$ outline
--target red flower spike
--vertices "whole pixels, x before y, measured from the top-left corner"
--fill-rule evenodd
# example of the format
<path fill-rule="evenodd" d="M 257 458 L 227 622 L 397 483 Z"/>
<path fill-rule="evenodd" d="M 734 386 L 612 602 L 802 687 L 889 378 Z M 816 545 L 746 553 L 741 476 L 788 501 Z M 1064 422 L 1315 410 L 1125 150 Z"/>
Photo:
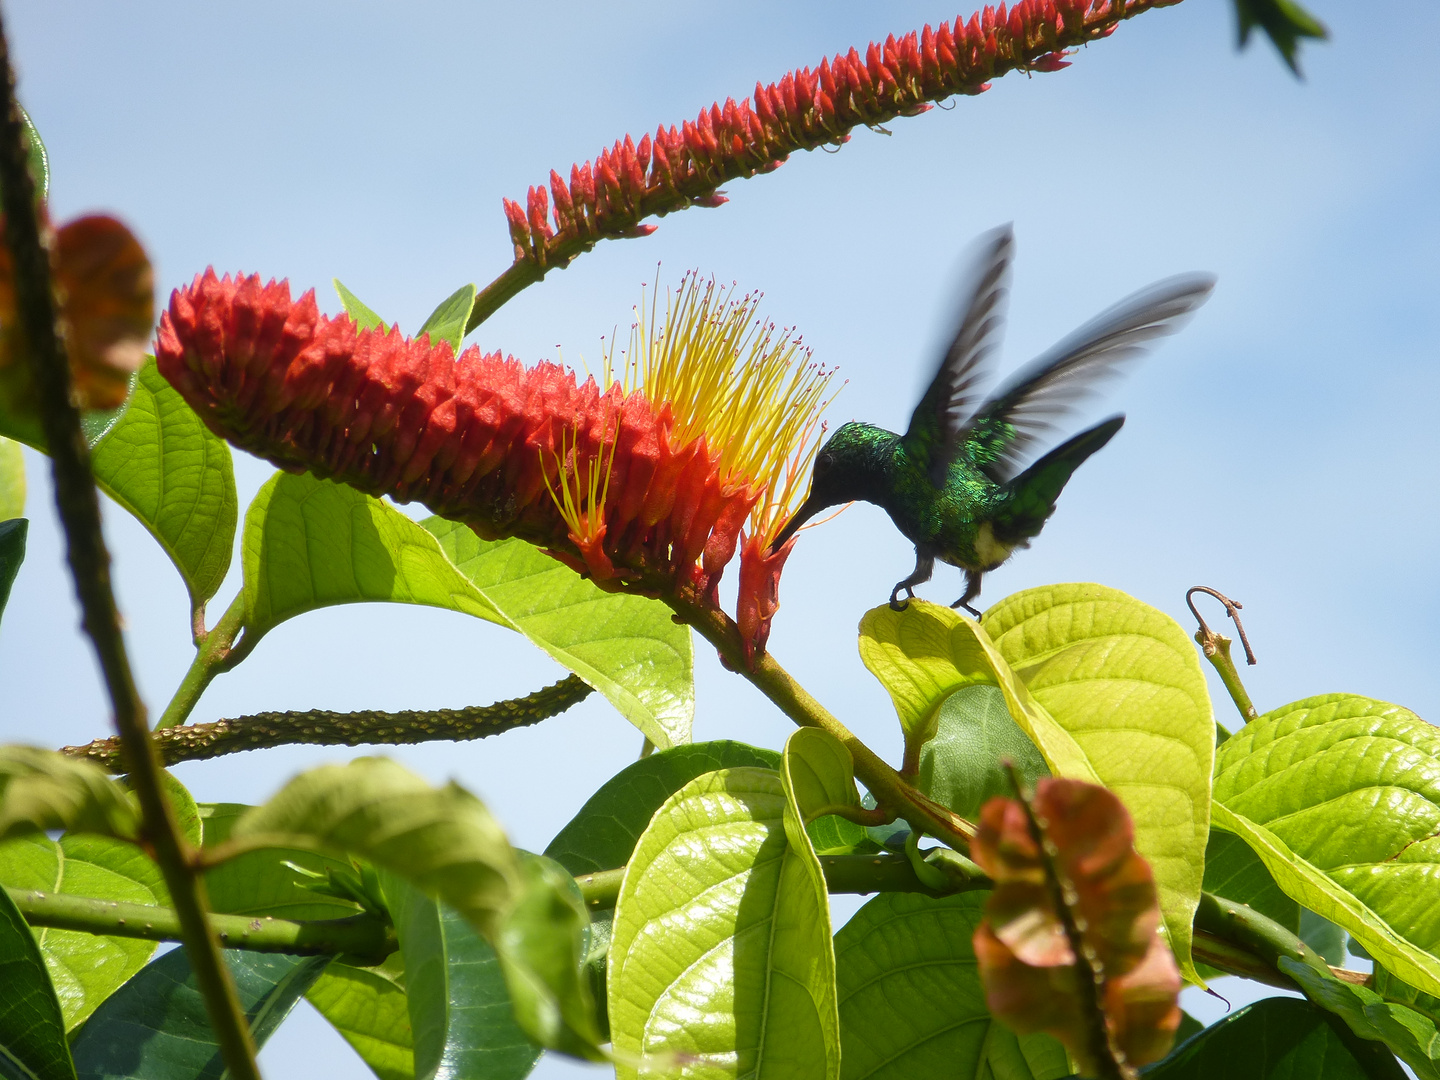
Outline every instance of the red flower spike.
<path fill-rule="evenodd" d="M 768 544 L 798 501 L 795 477 L 806 473 L 816 447 L 814 418 L 828 374 L 809 368 L 797 340 L 753 319 L 754 303 L 689 278 L 668 305 L 665 325 L 641 329 L 629 352 L 646 386 L 598 385 L 549 362 L 526 369 L 512 359 L 469 348 L 457 359 L 447 342 L 404 338 L 397 329 L 360 331 L 347 316 L 320 316 L 312 290 L 292 303 L 286 283 L 262 285 L 258 277 L 218 279 L 210 270 L 173 295 L 156 337 L 159 368 L 214 432 L 290 471 L 307 470 L 398 501 L 423 500 L 435 513 L 467 524 L 484 538 L 525 538 L 608 587 L 717 605 L 716 587 L 744 532 Z M 768 616 L 747 619 L 752 662 L 769 627 Z M 549 209 L 545 188 L 529 196 L 535 216 Z M 754 610 L 773 614 L 775 580 L 761 578 L 770 599 Z M 556 175 L 551 190 L 566 191 Z"/>

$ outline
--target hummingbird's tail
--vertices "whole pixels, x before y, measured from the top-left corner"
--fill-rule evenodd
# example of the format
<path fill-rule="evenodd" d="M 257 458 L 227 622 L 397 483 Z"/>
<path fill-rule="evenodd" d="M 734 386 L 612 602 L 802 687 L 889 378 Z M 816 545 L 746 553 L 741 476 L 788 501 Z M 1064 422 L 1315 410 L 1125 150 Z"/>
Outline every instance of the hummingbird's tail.
<path fill-rule="evenodd" d="M 1009 495 L 993 522 L 995 537 L 1005 543 L 1021 544 L 1037 535 L 1055 508 L 1056 500 L 1074 472 L 1086 459 L 1105 445 L 1123 425 L 1125 417 L 1120 414 L 1078 434 L 1046 454 L 1008 482 Z"/>

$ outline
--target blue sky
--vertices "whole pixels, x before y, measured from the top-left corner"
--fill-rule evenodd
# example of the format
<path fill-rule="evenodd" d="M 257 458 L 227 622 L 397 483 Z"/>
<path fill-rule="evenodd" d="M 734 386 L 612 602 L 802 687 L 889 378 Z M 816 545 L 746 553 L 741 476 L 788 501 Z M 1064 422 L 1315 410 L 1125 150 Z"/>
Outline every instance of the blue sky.
<path fill-rule="evenodd" d="M 1440 717 L 1436 478 L 1440 464 L 1434 409 L 1440 387 L 1440 74 L 1433 62 L 1440 8 L 1423 0 L 1381 6 L 1312 3 L 1334 40 L 1304 50 L 1305 82 L 1294 81 L 1262 39 L 1237 55 L 1228 2 L 1192 0 L 1138 17 L 1056 74 L 1002 78 L 988 94 L 855 136 L 840 153 L 799 154 L 773 175 L 729 185 L 729 205 L 669 216 L 650 239 L 607 242 L 499 311 L 472 339 L 525 359 L 598 360 L 600 336 L 627 324 L 642 282 L 675 280 L 691 266 L 763 292 L 769 317 L 798 327 L 819 358 L 850 381 L 829 416 L 904 427 L 950 316 L 959 257 L 976 233 L 1013 220 L 1018 246 L 1004 367 L 1020 364 L 1129 291 L 1181 270 L 1216 272 L 1217 293 L 1188 328 L 1106 393 L 1090 417 L 1125 410 L 1126 429 L 1078 473 L 1034 548 L 986 578 L 982 604 L 1049 581 L 1103 581 L 1189 622 L 1182 594 L 1201 582 L 1240 598 L 1261 665 L 1243 673 L 1261 709 L 1325 691 L 1361 692 Z M 510 259 L 501 202 L 630 132 L 636 136 L 834 52 L 957 14 L 927 3 L 665 4 L 145 4 L 20 0 L 5 7 L 23 95 L 52 154 L 54 213 L 117 212 L 147 243 L 163 295 L 207 266 L 287 278 L 339 309 L 327 282 L 338 276 L 376 310 L 412 329 L 460 283 L 489 281 Z M 392 605 L 323 611 L 285 624 L 202 698 L 197 720 L 282 708 L 426 708 L 478 703 L 527 692 L 559 676 L 556 666 L 510 634 L 455 614 Z M 912 567 L 912 551 L 880 511 L 862 505 L 803 537 L 786 570 L 771 648 L 783 664 L 877 749 L 898 758 L 898 730 L 887 698 L 857 660 L 854 625 Z M 108 717 L 62 567 L 41 459 L 31 457 L 31 550 L 0 629 L 0 739 L 59 745 L 103 734 Z M 485 798 L 521 845 L 540 848 L 597 785 L 635 756 L 640 737 L 600 700 L 538 727 L 474 744 L 403 748 L 397 756 L 437 781 L 453 775 Z M 121 510 L 106 515 L 132 654 L 150 707 L 162 708 L 191 658 L 183 588 L 161 553 Z M 697 738 L 734 737 L 778 748 L 789 724 L 703 648 L 697 650 Z M 203 798 L 260 801 L 295 770 L 351 752 L 298 748 L 181 767 L 178 774 Z M 267 1076 L 367 1075 L 357 1060 L 326 1060 L 337 1042 L 309 1018 L 286 1026 L 266 1057 Z M 942 567 L 922 595 L 947 603 L 962 591 L 961 575 Z M 270 475 L 268 465 L 238 460 L 243 501 Z M 1217 716 L 1233 718 L 1217 681 Z"/>

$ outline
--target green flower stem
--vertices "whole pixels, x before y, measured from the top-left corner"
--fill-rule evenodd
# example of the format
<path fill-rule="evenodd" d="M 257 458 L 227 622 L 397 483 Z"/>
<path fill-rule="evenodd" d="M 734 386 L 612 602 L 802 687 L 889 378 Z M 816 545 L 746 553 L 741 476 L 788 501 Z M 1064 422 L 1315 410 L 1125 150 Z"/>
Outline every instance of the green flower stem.
<path fill-rule="evenodd" d="M 915 892 L 937 897 L 967 891 L 990 888 L 993 883 L 983 875 L 964 879 L 952 875 L 944 888 L 933 888 L 922 881 L 909 859 L 899 855 L 880 854 L 876 855 L 820 855 L 819 859 L 829 894 L 865 894 L 887 892 Z M 610 909 L 616 905 L 626 867 L 577 875 L 575 880 L 590 910 Z"/>
<path fill-rule="evenodd" d="M 354 746 L 372 744 L 406 745 L 438 740 L 462 741 L 481 738 L 535 723 L 564 711 L 593 693 L 591 687 L 573 674 L 550 686 L 523 697 L 462 709 L 336 712 L 325 710 L 270 712 L 202 724 L 184 724 L 157 730 L 152 736 L 163 764 L 167 767 L 186 761 L 204 760 L 237 752 L 294 744 Z M 60 752 L 89 761 L 116 772 L 122 768 L 118 740 L 112 737 L 80 746 L 64 747 Z"/>
<path fill-rule="evenodd" d="M 34 386 L 41 423 L 52 460 L 56 504 L 66 538 L 68 559 L 82 611 L 82 624 L 93 643 L 112 706 L 114 721 L 143 817 L 143 837 L 154 853 L 176 907 L 179 926 L 229 1075 L 237 1080 L 259 1080 L 252 1039 L 217 941 L 206 922 L 203 883 L 189 865 L 189 854 L 161 785 L 161 772 L 126 651 L 110 577 L 109 558 L 102 532 L 98 496 L 78 412 L 72 397 L 70 370 L 51 281 L 51 261 L 36 218 L 34 183 L 28 169 L 28 153 L 6 36 L 0 26 L 0 65 L 5 89 L 4 129 L 0 141 L 0 205 L 5 213 L 5 241 L 11 254 L 18 329 Z"/>
<path fill-rule="evenodd" d="M 541 280 L 546 269 L 555 267 L 542 268 L 528 259 L 521 259 L 513 263 L 488 285 L 478 292 L 466 323 L 464 334 L 470 333 L 491 315 L 526 287 Z"/>
<path fill-rule="evenodd" d="M 379 964 L 399 947 L 393 926 L 375 914 L 359 914 L 345 918 L 296 922 L 276 918 L 211 914 L 207 919 L 223 947 L 260 952 L 275 952 L 299 955 L 348 955 L 365 964 Z M 180 922 L 175 909 L 6 888 L 8 894 L 31 926 L 63 929 L 101 935 L 159 941 L 182 941 Z"/>
<path fill-rule="evenodd" d="M 1290 989 L 1301 989 L 1279 970 L 1278 962 L 1282 957 L 1311 966 L 1325 978 L 1339 978 L 1348 982 L 1367 984 L 1370 978 L 1360 973 L 1330 967 L 1322 957 L 1289 930 L 1249 907 L 1208 893 L 1202 893 L 1195 917 L 1196 930 L 1226 941 L 1247 951 L 1265 965 L 1274 978 L 1259 980 Z"/>
<path fill-rule="evenodd" d="M 667 603 L 720 653 L 722 662 L 748 679 L 797 725 L 823 729 L 843 743 L 852 755 L 855 776 L 862 781 L 880 806 L 909 821 L 911 825 L 958 849 L 967 850 L 975 831 L 974 825 L 921 794 L 808 693 L 766 652 L 752 666 L 745 656 L 738 628 L 725 613 L 678 598 L 669 598 Z"/>
<path fill-rule="evenodd" d="M 1206 636 L 1203 631 L 1197 631 L 1195 638 L 1200 643 L 1203 653 L 1218 673 L 1230 696 L 1245 723 L 1257 718 L 1258 714 L 1240 678 L 1230 654 L 1231 639 L 1213 632 Z M 1228 737 L 1230 733 L 1217 723 L 1224 737 Z"/>
<path fill-rule="evenodd" d="M 215 627 L 198 638 L 196 656 L 178 688 L 156 724 L 157 732 L 184 724 L 206 688 L 216 675 L 234 666 L 248 652 L 247 641 L 242 641 L 239 649 L 234 647 L 236 638 L 244 627 L 245 604 L 243 591 L 236 597 Z"/>

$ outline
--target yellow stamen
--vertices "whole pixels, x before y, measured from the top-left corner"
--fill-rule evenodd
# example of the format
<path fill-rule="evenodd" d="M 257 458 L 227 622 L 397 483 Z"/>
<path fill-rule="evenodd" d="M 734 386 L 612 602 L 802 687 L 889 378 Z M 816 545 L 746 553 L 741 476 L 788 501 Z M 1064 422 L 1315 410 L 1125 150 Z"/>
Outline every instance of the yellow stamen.
<path fill-rule="evenodd" d="M 750 532 L 772 540 L 803 496 L 822 432 L 817 416 L 829 403 L 824 396 L 834 373 L 811 362 L 800 336 L 754 317 L 761 297 L 749 293 L 736 300 L 734 285 L 726 289 L 691 272 L 668 298 L 662 319 L 658 311 L 658 290 L 651 296 L 648 313 L 643 299 L 631 330 L 630 345 L 619 379 L 627 393 L 641 387 L 652 404 L 670 404 L 677 441 L 683 444 L 704 435 L 711 450 L 718 454 L 724 483 L 760 493 L 750 517 Z M 615 380 L 613 344 L 603 360 L 606 386 Z"/>

